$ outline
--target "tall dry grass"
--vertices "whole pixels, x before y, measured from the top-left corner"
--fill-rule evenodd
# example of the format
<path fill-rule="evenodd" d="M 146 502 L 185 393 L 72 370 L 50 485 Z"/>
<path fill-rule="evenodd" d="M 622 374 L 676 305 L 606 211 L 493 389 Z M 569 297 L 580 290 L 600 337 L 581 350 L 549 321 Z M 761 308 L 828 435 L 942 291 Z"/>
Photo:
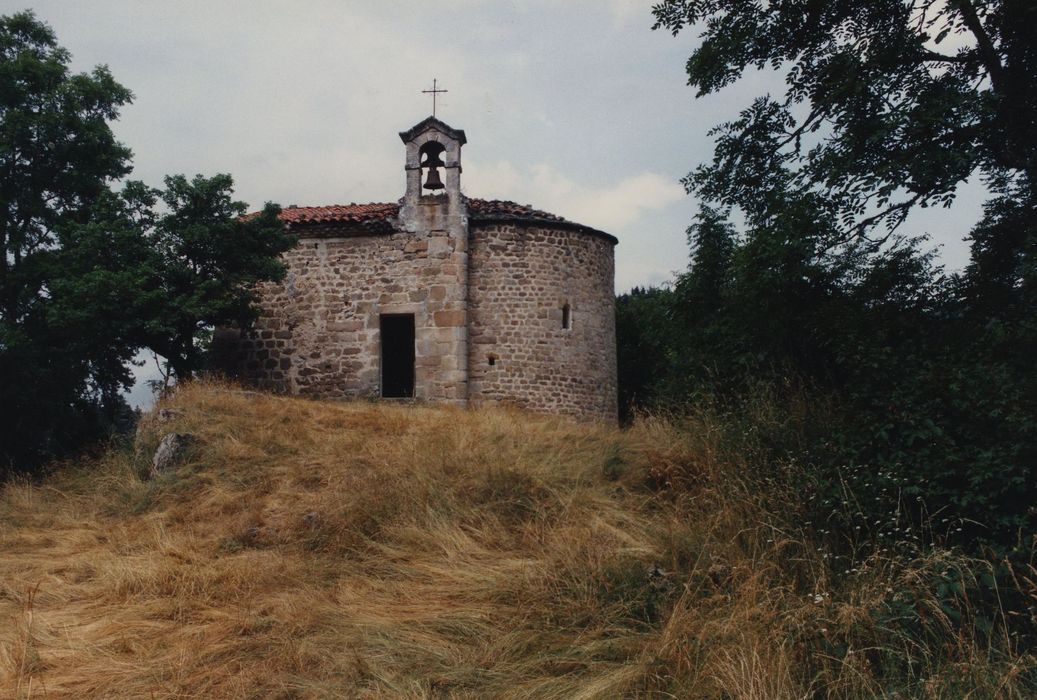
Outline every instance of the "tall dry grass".
<path fill-rule="evenodd" d="M 777 484 L 763 492 L 747 476 L 752 465 L 727 447 L 710 416 L 643 420 L 626 432 L 507 410 L 472 410 L 362 403 L 322 403 L 247 393 L 208 384 L 185 387 L 164 404 L 181 412 L 173 422 L 159 425 L 152 414 L 140 426 L 139 453 L 146 456 L 166 430 L 194 433 L 200 440 L 180 470 L 147 482 L 131 449 L 114 449 L 98 460 L 67 466 L 40 484 L 9 483 L 0 495 L 0 698 L 417 697 L 603 698 L 1026 697 L 1035 673 L 1034 659 L 1015 648 L 1003 625 L 986 635 L 959 630 L 926 591 L 926 571 L 953 566 L 973 572 L 974 564 L 941 552 L 913 561 L 871 558 L 852 577 L 839 577 L 793 521 L 798 494 Z M 916 638 L 875 614 L 911 590 L 925 633 Z"/>

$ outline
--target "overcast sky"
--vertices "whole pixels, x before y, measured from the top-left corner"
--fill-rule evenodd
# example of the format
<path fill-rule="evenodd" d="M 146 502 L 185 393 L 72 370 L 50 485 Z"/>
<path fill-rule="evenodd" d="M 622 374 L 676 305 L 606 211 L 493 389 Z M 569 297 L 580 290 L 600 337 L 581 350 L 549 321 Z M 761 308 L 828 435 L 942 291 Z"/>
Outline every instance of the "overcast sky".
<path fill-rule="evenodd" d="M 512 199 L 611 232 L 620 239 L 616 252 L 616 290 L 665 282 L 688 264 L 685 231 L 698 206 L 677 181 L 712 152 L 709 128 L 736 115 L 756 95 L 781 92 L 780 75 L 755 73 L 717 95 L 696 101 L 683 67 L 695 44 L 695 35 L 652 31 L 651 0 L 406 0 L 206 0 L 37 0 L 30 7 L 55 29 L 60 43 L 71 51 L 76 71 L 107 63 L 116 79 L 136 94 L 113 129 L 134 152 L 134 177 L 158 186 L 164 174 L 233 174 L 238 196 L 256 208 L 269 199 L 285 206 L 398 200 L 404 190 L 404 148 L 397 135 L 431 113 L 430 99 L 421 93 L 436 78 L 449 92 L 439 97 L 437 117 L 466 131 L 461 188 L 472 197 Z M 909 232 L 930 232 L 948 267 L 961 267 L 968 253 L 962 239 L 979 215 L 983 188 L 966 186 L 953 210 L 928 210 L 911 218 Z M 5 14 L 31 5 L 0 0 Z"/>

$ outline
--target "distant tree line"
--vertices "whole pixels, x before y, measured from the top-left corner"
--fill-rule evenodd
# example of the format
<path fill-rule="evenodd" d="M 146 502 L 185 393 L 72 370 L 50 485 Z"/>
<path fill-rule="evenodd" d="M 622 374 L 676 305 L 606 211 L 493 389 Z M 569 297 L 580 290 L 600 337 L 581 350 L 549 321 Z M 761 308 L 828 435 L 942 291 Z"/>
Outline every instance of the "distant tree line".
<path fill-rule="evenodd" d="M 929 537 L 976 551 L 1031 552 L 1037 530 L 1037 35 L 1037 5 L 1029 0 L 974 0 L 790 3 L 672 0 L 655 5 L 656 26 L 677 33 L 692 27 L 702 33 L 686 69 L 700 95 L 718 91 L 752 68 L 785 71 L 785 94 L 755 99 L 735 120 L 715 127 L 715 157 L 689 174 L 683 183 L 705 203 L 688 233 L 693 263 L 666 288 L 634 290 L 617 298 L 621 403 L 625 412 L 671 410 L 709 401 L 736 419 L 763 394 L 788 410 L 790 431 L 769 436 L 775 461 L 802 467 L 813 521 L 850 537 L 892 536 L 891 518 L 904 527 L 927 527 Z M 962 272 L 946 274 L 902 225 L 911 210 L 953 203 L 955 188 L 977 173 L 992 194 L 970 235 L 971 261 Z M 745 225 L 731 225 L 734 210 Z"/>
<path fill-rule="evenodd" d="M 47 460 L 65 455 L 110 431 L 129 410 L 121 394 L 132 385 L 130 362 L 144 348 L 163 356 L 175 378 L 187 378 L 203 364 L 207 335 L 216 324 L 248 321 L 252 315 L 250 287 L 255 281 L 277 279 L 284 273 L 277 256 L 294 242 L 278 221 L 278 208 L 270 203 L 257 216 L 242 218 L 246 205 L 233 199 L 231 176 L 167 177 L 161 190 L 133 181 L 118 182 L 131 172 L 131 152 L 116 140 L 109 125 L 132 98 L 130 91 L 116 82 L 104 66 L 79 75 L 69 72 L 70 54 L 58 45 L 53 31 L 29 12 L 0 17 L 0 414 L 0 472 L 31 471 Z"/>

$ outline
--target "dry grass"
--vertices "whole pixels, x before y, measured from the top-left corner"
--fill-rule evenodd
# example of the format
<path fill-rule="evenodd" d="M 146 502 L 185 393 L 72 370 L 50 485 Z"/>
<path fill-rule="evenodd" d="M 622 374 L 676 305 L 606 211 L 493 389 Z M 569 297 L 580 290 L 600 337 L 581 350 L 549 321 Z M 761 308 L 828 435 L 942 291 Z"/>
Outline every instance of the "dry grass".
<path fill-rule="evenodd" d="M 720 698 L 896 697 L 870 643 L 896 645 L 876 627 L 868 612 L 932 563 L 871 562 L 851 584 L 836 587 L 821 557 L 781 516 L 794 494 L 747 495 L 737 456 L 724 455 L 708 423 L 677 429 L 667 420 L 644 420 L 627 432 L 504 410 L 469 411 L 366 403 L 321 403 L 194 385 L 165 403 L 183 412 L 169 425 L 147 418 L 138 438 L 145 453 L 168 430 L 194 433 L 201 442 L 178 472 L 144 482 L 129 450 L 113 450 L 98 461 L 62 470 L 42 484 L 8 483 L 0 495 L 0 698 L 417 697 L 607 698 L 627 696 Z M 918 662 L 902 680 L 926 697 L 1023 697 L 1034 659 L 1011 653 L 1010 643 L 962 637 L 957 648 L 910 649 Z"/>

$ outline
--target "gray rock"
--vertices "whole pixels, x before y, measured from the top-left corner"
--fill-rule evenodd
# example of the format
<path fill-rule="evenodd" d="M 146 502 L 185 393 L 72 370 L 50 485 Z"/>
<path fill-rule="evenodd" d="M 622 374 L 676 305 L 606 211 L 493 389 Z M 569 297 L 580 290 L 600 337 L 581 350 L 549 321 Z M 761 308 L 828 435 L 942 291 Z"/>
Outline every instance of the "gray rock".
<path fill-rule="evenodd" d="M 194 436 L 189 434 L 168 433 L 161 440 L 152 460 L 151 476 L 154 477 L 171 470 L 183 459 L 189 446 L 195 441 Z"/>

